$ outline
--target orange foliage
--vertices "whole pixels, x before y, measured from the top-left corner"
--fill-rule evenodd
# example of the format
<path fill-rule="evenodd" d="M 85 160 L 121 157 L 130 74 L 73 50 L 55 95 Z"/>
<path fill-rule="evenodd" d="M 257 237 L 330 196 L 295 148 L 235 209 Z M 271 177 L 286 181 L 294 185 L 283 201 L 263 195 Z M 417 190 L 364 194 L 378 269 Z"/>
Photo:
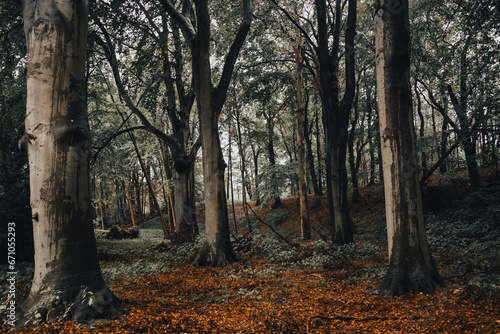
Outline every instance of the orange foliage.
<path fill-rule="evenodd" d="M 348 333 L 498 333 L 500 329 L 500 294 L 488 293 L 473 287 L 450 287 L 448 291 L 430 296 L 414 295 L 390 299 L 364 294 L 365 290 L 374 286 L 377 282 L 355 280 L 350 284 L 342 283 L 345 276 L 331 270 L 310 271 L 282 269 L 266 277 L 248 274 L 248 268 L 252 268 L 254 272 L 265 268 L 265 261 L 248 260 L 231 266 L 231 272 L 240 275 L 237 279 L 227 275 L 228 268 L 198 268 L 187 266 L 173 268 L 170 272 L 111 284 L 111 289 L 117 293 L 130 313 L 126 316 L 127 320 L 100 323 L 87 327 L 78 327 L 71 323 L 46 325 L 36 328 L 23 330 L 18 333 L 167 333 L 171 332 L 202 333 L 330 333 L 335 332 Z M 258 294 L 238 295 L 238 291 L 250 291 L 257 290 Z M 358 276 L 355 268 L 347 271 L 352 278 Z"/>
<path fill-rule="evenodd" d="M 381 275 L 366 275 L 363 269 L 388 260 L 382 254 L 374 254 L 371 258 L 343 258 L 320 269 L 293 269 L 285 264 L 279 265 L 247 257 L 243 261 L 224 268 L 197 268 L 187 264 L 174 266 L 167 272 L 139 278 L 123 280 L 108 284 L 129 312 L 124 321 L 99 322 L 79 327 L 70 322 L 23 329 L 18 333 L 500 333 L 500 293 L 486 290 L 467 284 L 451 286 L 445 291 L 430 295 L 410 295 L 388 299 L 364 293 L 380 283 Z M 352 204 L 352 217 L 358 231 L 367 227 L 357 223 L 374 214 L 383 215 L 384 205 L 381 187 L 361 188 L 362 202 Z M 298 207 L 296 198 L 282 200 L 290 217 L 281 226 L 293 229 L 299 234 Z M 312 227 L 327 225 L 327 206 L 324 200 L 317 206 L 310 197 Z M 451 276 L 456 274 L 447 270 L 447 265 L 461 259 L 457 254 L 434 254 L 443 276 Z M 261 208 L 257 213 L 263 220 L 267 219 L 270 208 Z M 107 258 L 102 261 L 113 261 L 121 259 Z M 22 286 L 18 286 L 18 291 L 23 291 Z M 430 183 L 439 182 L 431 178 Z"/>

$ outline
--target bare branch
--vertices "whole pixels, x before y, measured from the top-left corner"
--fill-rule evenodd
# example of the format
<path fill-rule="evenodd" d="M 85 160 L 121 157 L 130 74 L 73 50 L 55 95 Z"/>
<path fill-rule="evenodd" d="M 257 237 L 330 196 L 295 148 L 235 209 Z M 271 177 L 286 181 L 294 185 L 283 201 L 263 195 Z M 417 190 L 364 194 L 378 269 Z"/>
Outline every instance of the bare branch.
<path fill-rule="evenodd" d="M 243 44 L 248 34 L 253 17 L 252 13 L 253 11 L 252 0 L 243 0 L 243 19 L 227 55 L 225 61 L 221 77 L 217 86 L 214 101 L 214 109 L 218 114 L 221 110 L 227 96 L 227 92 L 237 58 Z"/>
<path fill-rule="evenodd" d="M 96 41 L 103 49 L 105 53 L 112 70 L 119 93 L 126 105 L 136 116 L 138 116 L 142 123 L 148 131 L 152 133 L 162 140 L 171 147 L 179 148 L 179 142 L 173 137 L 166 134 L 149 122 L 149 121 L 142 111 L 136 106 L 130 98 L 124 86 L 119 73 L 118 63 L 111 38 L 99 18 L 95 17 L 94 19 L 104 36 L 105 41 L 101 40 L 100 36 L 96 36 Z"/>
<path fill-rule="evenodd" d="M 311 39 L 309 35 L 295 19 L 282 7 L 278 4 L 276 0 L 271 0 L 278 10 L 285 14 L 292 24 L 294 24 L 301 32 L 313 49 L 317 50 L 317 44 Z M 314 30 L 313 29 L 313 34 L 317 40 L 316 34 L 314 34 Z"/>
<path fill-rule="evenodd" d="M 184 1 L 183 9 L 181 13 L 175 8 L 169 0 L 160 0 L 160 2 L 163 6 L 165 10 L 178 25 L 183 33 L 184 36 L 190 47 L 193 47 L 196 36 L 196 32 L 191 22 L 188 18 L 188 15 L 191 9 L 191 1 Z"/>

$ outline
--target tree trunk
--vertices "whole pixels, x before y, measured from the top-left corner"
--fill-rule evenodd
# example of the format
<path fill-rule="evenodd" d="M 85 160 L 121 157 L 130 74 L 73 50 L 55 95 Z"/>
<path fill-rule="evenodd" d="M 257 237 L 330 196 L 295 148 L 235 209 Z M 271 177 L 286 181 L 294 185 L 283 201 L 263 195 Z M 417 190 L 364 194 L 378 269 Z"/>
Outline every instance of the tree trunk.
<path fill-rule="evenodd" d="M 420 123 L 419 131 L 419 135 L 421 139 L 424 138 L 425 134 L 425 119 L 422 111 L 420 95 L 418 90 L 417 88 L 417 84 L 415 81 L 414 89 L 417 100 L 417 113 L 419 117 Z M 427 156 L 425 151 L 425 147 L 420 147 L 421 153 L 421 164 L 423 172 L 423 174 L 427 174 Z"/>
<path fill-rule="evenodd" d="M 196 80 L 195 91 L 199 115 L 202 140 L 203 176 L 205 195 L 205 212 L 206 230 L 205 243 L 193 264 L 197 265 L 225 266 L 238 260 L 231 245 L 229 235 L 229 226 L 224 183 L 224 172 L 226 165 L 223 159 L 218 131 L 218 120 L 213 109 L 209 53 L 210 31 L 210 20 L 207 0 L 197 0 L 196 5 L 196 12 L 199 22 L 199 29 L 193 54 L 194 74 Z"/>
<path fill-rule="evenodd" d="M 367 137 L 369 144 L 369 148 L 370 170 L 369 177 L 368 186 L 371 186 L 375 184 L 375 170 L 376 166 L 375 159 L 375 141 L 376 143 L 375 137 L 373 134 L 373 130 L 374 126 L 372 123 L 372 118 L 373 112 L 371 104 L 371 91 L 368 91 L 367 96 L 367 120 L 368 130 Z"/>
<path fill-rule="evenodd" d="M 462 143 L 466 159 L 467 168 L 472 188 L 477 188 L 481 183 L 481 178 L 479 172 L 477 160 L 476 155 L 477 151 L 476 144 L 476 139 L 475 141 L 476 134 L 469 136 L 472 137 L 462 141 Z"/>
<path fill-rule="evenodd" d="M 348 190 L 346 163 L 347 129 L 350 111 L 355 93 L 354 50 L 354 41 L 356 22 L 356 0 L 349 0 L 347 21 L 345 37 L 345 69 L 346 87 L 343 99 L 339 103 L 339 64 L 338 60 L 341 18 L 341 0 L 336 0 L 336 13 L 332 51 L 328 47 L 328 39 L 327 8 L 325 0 L 316 0 L 316 6 L 318 25 L 318 47 L 319 77 L 321 89 L 321 95 L 327 142 L 327 190 L 329 197 L 329 210 L 334 228 L 333 242 L 337 244 L 344 244 L 353 242 L 353 236 L 351 222 L 349 214 L 347 189 Z"/>
<path fill-rule="evenodd" d="M 242 0 L 243 18 L 232 44 L 226 56 L 221 75 L 217 87 L 212 86 L 209 44 L 210 46 L 210 18 L 208 4 L 208 0 L 194 0 L 194 9 L 189 7 L 191 2 L 185 2 L 182 12 L 178 11 L 169 0 L 160 0 L 165 9 L 176 22 L 180 28 L 191 50 L 192 62 L 192 71 L 199 116 L 203 162 L 203 174 L 205 193 L 205 208 L 206 224 L 205 242 L 193 264 L 198 265 L 225 266 L 238 260 L 230 241 L 229 223 L 224 182 L 224 172 L 226 165 L 223 159 L 218 130 L 218 120 L 227 96 L 227 92 L 239 52 L 247 36 L 252 20 L 252 0 Z M 194 11 L 196 18 L 192 17 Z"/>
<path fill-rule="evenodd" d="M 440 157 L 444 156 L 445 153 L 447 149 L 449 133 L 448 130 L 448 122 L 445 116 L 443 119 L 441 131 L 441 138 Z M 448 101 L 445 94 L 444 87 L 441 92 L 443 111 L 447 116 L 448 113 Z M 440 166 L 440 173 L 442 174 L 446 173 L 448 169 L 446 163 L 442 163 Z"/>
<path fill-rule="evenodd" d="M 236 217 L 235 208 L 234 193 L 233 172 L 233 163 L 231 159 L 231 149 L 230 147 L 229 154 L 229 165 L 230 163 L 229 169 L 230 179 L 228 183 L 229 185 L 230 183 L 231 204 L 234 230 L 236 234 L 238 231 L 237 221 Z"/>
<path fill-rule="evenodd" d="M 274 117 L 271 118 L 267 120 L 268 134 L 268 146 L 269 162 L 271 167 L 274 167 L 276 163 L 275 159 L 274 144 Z M 273 210 L 281 206 L 281 201 L 279 191 L 275 188 L 274 198 L 272 206 Z M 271 176 L 272 180 L 274 180 L 275 176 L 275 175 L 274 171 Z"/>
<path fill-rule="evenodd" d="M 316 145 L 318 165 L 318 190 L 321 197 L 323 194 L 323 186 L 322 165 L 322 142 L 320 133 L 319 120 L 320 116 L 318 112 L 316 112 L 315 118 L 316 140 Z"/>
<path fill-rule="evenodd" d="M 122 198 L 120 184 L 123 182 L 121 181 L 116 180 L 115 183 L 115 189 L 116 203 L 117 207 L 114 216 L 116 213 L 116 211 L 118 211 L 117 215 L 119 220 L 120 219 L 124 221 L 126 220 L 125 210 L 124 212 L 124 210 L 125 204 L 122 205 Z"/>
<path fill-rule="evenodd" d="M 229 135 L 228 156 L 228 172 L 227 193 L 228 191 L 227 197 L 229 200 L 229 195 L 230 193 L 231 200 L 232 216 L 233 220 L 234 232 L 237 233 L 238 231 L 236 216 L 235 211 L 234 193 L 233 176 L 233 168 L 232 151 L 231 128 L 232 128 L 230 123 L 229 116 L 228 119 L 229 130 L 228 128 Z"/>
<path fill-rule="evenodd" d="M 23 304 L 17 324 L 20 327 L 71 318 L 74 322 L 86 322 L 95 318 L 119 319 L 123 312 L 120 301 L 109 289 L 103 280 L 99 265 L 92 223 L 92 207 L 90 197 L 89 171 L 90 167 L 91 139 L 87 116 L 85 70 L 87 35 L 87 1 L 27 1 L 23 3 L 24 26 L 28 51 L 27 98 L 27 114 L 25 122 L 30 171 L 30 187 L 35 249 L 35 270 L 32 288 L 28 297 Z"/>
<path fill-rule="evenodd" d="M 252 147 L 252 151 L 254 166 L 254 179 L 255 185 L 253 193 L 254 193 L 255 205 L 259 206 L 261 202 L 259 190 L 258 175 L 259 175 L 258 162 L 258 157 L 260 154 L 260 147 L 256 150 L 254 145 L 252 144 L 251 149 Z"/>
<path fill-rule="evenodd" d="M 309 168 L 310 175 L 314 193 L 318 201 L 321 194 L 320 189 L 318 183 L 318 178 L 316 173 L 316 169 L 314 164 L 314 160 L 311 137 L 312 123 L 310 128 L 306 125 L 304 135 L 306 143 L 307 160 L 307 164 Z M 308 123 L 307 111 L 304 115 L 304 121 L 307 125 Z"/>
<path fill-rule="evenodd" d="M 410 292 L 419 293 L 431 293 L 445 285 L 440 276 L 430 253 L 426 237 L 422 204 L 417 168 L 411 163 L 416 151 L 415 136 L 411 106 L 410 65 L 410 36 L 408 12 L 408 1 L 404 0 L 398 7 L 392 6 L 390 0 L 375 0 L 375 26 L 377 89 L 380 123 L 380 131 L 382 150 L 389 258 L 389 268 L 386 276 L 379 286 L 370 292 L 389 297 Z"/>
<path fill-rule="evenodd" d="M 238 109 L 235 114 L 236 120 L 236 124 L 238 143 L 238 150 L 240 155 L 241 163 L 242 187 L 242 204 L 243 210 L 247 224 L 247 231 L 251 233 L 252 229 L 249 216 L 247 204 L 247 195 L 246 197 L 247 190 L 246 175 L 245 171 L 246 167 L 246 163 L 245 154 L 243 146 L 243 141 L 241 127 L 240 115 L 240 111 Z"/>
<path fill-rule="evenodd" d="M 466 112 L 467 106 L 466 108 L 467 102 L 466 89 L 461 87 L 461 95 L 460 102 L 453 91 L 452 87 L 448 84 L 448 92 L 458 118 L 460 122 L 460 129 L 458 135 L 462 143 L 465 155 L 468 172 L 472 188 L 477 188 L 481 182 L 476 156 L 476 141 L 477 137 L 476 130 L 471 129 L 471 125 Z M 463 77 L 463 73 L 461 76 L 461 86 L 465 85 Z"/>
<path fill-rule="evenodd" d="M 305 130 L 308 125 L 305 121 L 305 114 L 303 96 L 304 91 L 303 72 L 304 50 L 301 44 L 301 32 L 297 30 L 297 44 L 294 48 L 297 73 L 296 81 L 297 85 L 297 109 L 296 113 L 297 133 L 297 151 L 299 194 L 300 212 L 301 230 L 301 237 L 304 239 L 311 239 L 311 228 L 309 218 L 309 212 L 307 196 L 307 177 L 305 151 L 304 139 L 305 135 Z"/>
<path fill-rule="evenodd" d="M 126 195 L 127 200 L 130 212 L 131 219 L 132 225 L 134 228 L 136 227 L 134 215 L 133 207 L 131 198 L 129 190 L 129 183 L 127 182 L 125 187 Z"/>
<path fill-rule="evenodd" d="M 105 229 L 105 225 L 107 213 L 107 204 L 106 204 L 104 188 L 103 186 L 104 182 L 101 181 L 100 185 L 100 195 L 101 199 L 100 203 L 101 219 L 102 228 L 103 230 Z"/>
<path fill-rule="evenodd" d="M 160 219 L 165 233 L 164 238 L 168 238 L 170 237 L 168 229 L 168 224 L 163 215 L 162 211 L 155 192 L 146 167 L 143 160 L 136 141 L 134 134 L 132 132 L 128 132 L 133 143 L 140 165 L 148 186 L 149 191 L 154 201 L 156 207 L 159 213 Z"/>
<path fill-rule="evenodd" d="M 251 1 L 244 2 L 245 12 L 245 17 L 226 60 L 220 83 L 213 96 L 212 91 L 209 44 L 210 40 L 210 19 L 208 5 L 208 0 L 195 0 L 196 16 L 198 20 L 198 29 L 192 50 L 193 62 L 193 75 L 195 79 L 195 89 L 200 122 L 200 126 L 202 142 L 203 170 L 205 197 L 205 205 L 206 227 L 205 243 L 193 264 L 198 265 L 224 266 L 239 260 L 231 245 L 230 238 L 229 223 L 224 183 L 224 170 L 226 165 L 223 159 L 218 130 L 218 119 L 227 93 L 227 89 L 236 58 L 249 30 L 252 13 Z"/>
<path fill-rule="evenodd" d="M 356 97 L 354 103 L 354 116 L 351 122 L 351 129 L 348 135 L 348 157 L 349 165 L 351 173 L 351 182 L 353 190 L 352 198 L 353 202 L 358 202 L 360 195 L 359 191 L 358 168 L 359 164 L 357 162 L 361 152 L 359 152 L 359 140 L 357 141 L 356 146 L 356 151 L 357 155 L 356 157 L 354 146 L 356 130 L 357 125 L 359 118 L 359 111 L 358 107 L 359 95 L 359 86 L 358 84 Z M 360 139 L 363 140 L 363 138 Z"/>
<path fill-rule="evenodd" d="M 197 233 L 197 231 L 193 217 L 195 213 L 195 203 L 192 195 L 191 197 L 189 183 L 190 179 L 191 169 L 193 168 L 192 163 L 184 164 L 174 163 L 174 170 L 175 170 L 173 179 L 174 195 L 175 200 L 174 203 L 175 231 L 175 237 L 174 235 L 175 242 L 180 242 L 193 241 Z"/>
<path fill-rule="evenodd" d="M 175 230 L 175 214 L 174 209 L 175 203 L 175 199 L 170 188 L 169 182 L 172 178 L 168 160 L 167 157 L 167 152 L 164 143 L 159 139 L 163 168 L 165 173 L 166 183 L 165 181 L 166 187 L 166 192 L 164 189 L 164 195 L 167 208 L 168 218 L 168 224 L 167 228 L 170 232 L 170 230 Z M 168 234 L 164 227 L 164 235 Z"/>

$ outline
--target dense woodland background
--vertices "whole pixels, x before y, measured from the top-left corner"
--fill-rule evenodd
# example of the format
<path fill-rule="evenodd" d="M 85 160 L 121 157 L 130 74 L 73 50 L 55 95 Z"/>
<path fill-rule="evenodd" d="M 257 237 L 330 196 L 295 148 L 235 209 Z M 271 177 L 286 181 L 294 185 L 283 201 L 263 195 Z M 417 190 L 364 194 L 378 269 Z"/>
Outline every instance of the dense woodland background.
<path fill-rule="evenodd" d="M 189 61 L 181 61 L 178 52 L 185 52 L 179 33 L 155 2 L 110 1 L 91 4 L 88 62 L 88 108 L 93 138 L 92 189 L 96 227 L 107 228 L 115 224 L 132 224 L 127 193 L 137 222 L 157 211 L 148 191 L 145 176 L 127 129 L 142 128 L 134 131 L 139 151 L 162 207 L 167 209 L 167 199 L 173 192 L 164 168 L 173 170 L 171 153 L 131 110 L 125 106 L 116 85 L 110 64 L 102 47 L 104 38 L 97 22 L 105 26 L 117 57 L 116 64 L 125 92 L 153 126 L 167 134 L 172 132 L 172 118 L 168 109 L 180 104 L 178 93 L 190 90 Z M 469 174 L 472 187 L 480 186 L 481 182 L 474 169 L 496 166 L 499 137 L 498 113 L 499 99 L 498 71 L 499 25 L 497 6 L 488 1 L 415 1 L 410 4 L 412 43 L 412 78 L 415 125 L 418 139 L 418 151 L 408 163 L 409 168 L 418 168 L 425 177 L 429 171 L 449 176 L 467 167 L 466 147 L 471 146 L 467 155 L 476 165 Z M 271 2 L 255 2 L 254 7 L 254 23 L 237 64 L 220 123 L 220 132 L 227 169 L 228 198 L 240 201 L 244 198 L 265 205 L 279 198 L 298 195 L 296 96 L 294 45 L 297 41 L 297 32 L 287 16 Z M 18 222 L 18 228 L 28 231 L 29 211 L 26 154 L 16 148 L 23 131 L 26 53 L 19 7 L 14 3 L 2 2 L 1 159 L 1 200 L 3 220 Z M 359 196 L 359 187 L 382 182 L 378 119 L 376 101 L 372 4 L 368 1 L 358 1 L 355 44 L 346 48 L 356 53 L 356 93 L 350 114 L 346 142 L 349 185 L 355 202 Z M 308 192 L 320 196 L 326 191 L 324 127 L 316 78 L 310 54 L 306 51 L 304 66 L 304 96 L 306 111 L 304 121 L 307 164 Z M 239 17 L 238 4 L 211 5 L 212 25 L 212 57 L 216 76 L 232 35 L 231 22 Z M 187 116 L 187 142 L 192 144 L 197 137 L 198 126 L 197 113 L 191 111 Z M 314 7 L 304 3 L 301 8 L 291 6 L 288 12 L 298 11 L 305 27 L 314 19 Z M 198 158 L 192 177 L 197 202 L 203 202 L 200 161 Z M 343 72 L 339 70 L 341 89 L 345 83 Z M 339 66 L 344 66 L 341 53 Z"/>
<path fill-rule="evenodd" d="M 201 151 L 198 143 L 199 123 L 193 92 L 189 50 L 178 27 L 170 18 L 160 1 L 121 1 L 90 1 L 87 71 L 87 104 L 92 135 L 91 186 L 95 230 L 109 230 L 113 225 L 145 227 L 154 216 L 158 228 L 176 244 L 188 243 L 196 250 L 196 233 L 203 232 L 203 200 Z M 481 254 L 498 254 L 498 242 L 483 238 L 498 231 L 499 193 L 498 150 L 500 146 L 500 61 L 500 17 L 498 4 L 492 1 L 465 1 L 417 0 L 410 3 L 412 102 L 418 149 L 405 163 L 408 169 L 419 170 L 432 251 L 452 252 L 470 247 L 471 239 L 453 244 L 453 238 L 439 239 L 440 234 L 453 235 L 456 240 L 463 240 L 453 233 L 470 224 L 469 231 L 485 228 L 477 237 Z M 260 233 L 259 228 L 275 236 L 264 223 L 274 226 L 294 218 L 293 229 L 300 230 L 299 212 L 290 213 L 289 197 L 297 208 L 300 189 L 298 136 L 303 136 L 306 176 L 313 240 L 332 240 L 327 197 L 327 146 L 315 55 L 311 46 L 318 37 L 314 3 L 258 0 L 253 3 L 253 22 L 234 69 L 219 124 L 222 152 L 226 165 L 226 189 L 232 233 L 239 236 L 237 250 L 241 253 L 251 252 L 244 246 L 250 232 Z M 338 38 L 338 97 L 343 102 L 350 91 L 346 59 L 353 55 L 355 60 L 352 103 L 345 113 L 345 133 L 338 138 L 344 150 L 349 202 L 349 219 L 355 231 L 355 241 L 374 240 L 384 243 L 384 213 L 374 209 L 384 200 L 380 190 L 383 183 L 377 104 L 372 2 L 359 0 L 357 4 L 354 44 L 346 44 L 348 18 L 347 1 L 327 2 L 330 21 L 336 13 L 342 24 L 332 25 L 328 41 Z M 20 6 L 17 2 L 3 0 L 0 4 L 0 214 L 3 230 L 7 222 L 16 222 L 18 260 L 31 261 L 33 256 L 27 156 L 17 145 L 23 134 L 26 108 L 26 50 Z M 210 7 L 212 76 L 217 83 L 223 72 L 224 61 L 241 18 L 241 1 L 231 2 L 213 2 Z M 187 189 L 195 205 L 176 208 L 176 180 L 187 169 Z M 303 115 L 298 115 L 297 51 L 303 52 Z M 484 288 L 498 296 L 498 283 L 481 283 Z M 186 217 L 187 227 L 173 225 L 179 212 Z M 173 147 L 166 136 L 175 136 L 182 145 Z M 282 321 L 280 329 L 293 331 L 295 325 Z M 294 239 L 305 238 L 303 232 L 284 236 Z M 157 205 L 161 206 L 165 219 L 159 222 Z M 265 221 L 260 220 L 248 207 L 255 209 Z M 100 253 L 101 261 L 112 260 Z M 329 264 L 339 270 L 341 263 Z M 264 255 L 251 254 L 251 260 Z M 472 268 L 486 272 L 491 268 Z M 276 322 L 277 315 L 266 318 Z M 453 227 L 451 220 L 462 224 Z M 270 315 L 263 310 L 260 317 Z"/>

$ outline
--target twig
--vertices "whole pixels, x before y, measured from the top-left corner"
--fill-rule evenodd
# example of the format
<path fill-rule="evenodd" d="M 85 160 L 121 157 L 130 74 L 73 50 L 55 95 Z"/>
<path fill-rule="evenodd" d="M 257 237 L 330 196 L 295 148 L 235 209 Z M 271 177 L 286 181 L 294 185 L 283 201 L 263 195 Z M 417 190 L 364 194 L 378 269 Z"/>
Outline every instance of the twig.
<path fill-rule="evenodd" d="M 157 333 L 161 333 L 159 331 L 150 325 L 148 324 L 146 324 L 147 326 Z"/>
<path fill-rule="evenodd" d="M 280 234 L 271 226 L 262 220 L 254 211 L 249 204 L 250 203 L 246 203 L 247 205 L 258 220 L 262 223 L 268 227 L 279 237 L 289 245 L 292 246 L 292 244 L 285 238 Z"/>
<path fill-rule="evenodd" d="M 483 270 L 485 271 L 473 272 L 468 272 L 461 274 L 460 274 L 449 276 L 444 277 L 445 279 L 449 279 L 461 277 L 480 274 L 487 273 L 491 272 L 488 270 Z"/>
<path fill-rule="evenodd" d="M 326 242 L 328 243 L 328 239 L 321 233 L 315 228 L 311 226 L 312 230 L 319 234 L 322 239 Z"/>
<path fill-rule="evenodd" d="M 324 278 L 322 275 L 313 273 L 308 275 L 311 276 L 317 277 L 321 279 L 325 279 Z"/>

